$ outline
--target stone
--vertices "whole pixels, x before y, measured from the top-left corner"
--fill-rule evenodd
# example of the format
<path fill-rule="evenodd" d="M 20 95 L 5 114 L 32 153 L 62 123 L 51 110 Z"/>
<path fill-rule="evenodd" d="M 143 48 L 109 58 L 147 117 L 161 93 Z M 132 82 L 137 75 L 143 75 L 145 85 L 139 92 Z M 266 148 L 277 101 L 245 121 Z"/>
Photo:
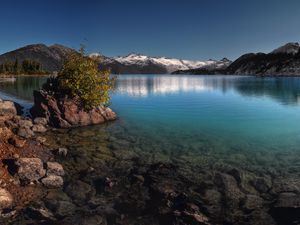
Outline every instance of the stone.
<path fill-rule="evenodd" d="M 71 215 L 75 212 L 76 208 L 76 207 L 72 202 L 68 201 L 59 201 L 58 200 L 57 205 L 55 209 L 55 214 L 61 217 L 63 217 Z"/>
<path fill-rule="evenodd" d="M 0 210 L 7 208 L 11 208 L 13 204 L 13 198 L 12 196 L 6 189 L 0 188 Z"/>
<path fill-rule="evenodd" d="M 22 119 L 20 120 L 19 120 L 18 124 L 20 127 L 24 127 L 25 128 L 26 127 L 31 128 L 33 125 L 32 121 L 28 119 Z"/>
<path fill-rule="evenodd" d="M 221 173 L 217 173 L 214 180 L 216 184 L 220 190 L 220 192 L 224 194 L 226 201 L 225 201 L 228 208 L 236 208 L 239 206 L 240 202 L 240 200 L 245 196 L 239 188 L 237 182 L 233 176 L 227 174 Z"/>
<path fill-rule="evenodd" d="M 42 184 L 49 188 L 59 188 L 63 186 L 63 178 L 60 176 L 52 175 L 50 175 L 46 177 L 41 180 Z"/>
<path fill-rule="evenodd" d="M 64 176 L 65 173 L 63 168 L 62 165 L 56 162 L 47 162 L 47 176 L 53 175 L 60 176 Z"/>
<path fill-rule="evenodd" d="M 90 185 L 79 180 L 78 180 L 73 183 L 69 184 L 66 189 L 66 193 L 73 199 L 78 201 L 81 202 L 85 201 L 88 197 L 89 193 L 91 193 L 92 189 Z"/>
<path fill-rule="evenodd" d="M 300 208 L 300 196 L 299 194 L 291 193 L 281 193 L 278 197 L 276 202 L 274 206 L 274 207 L 279 208 L 277 207 L 284 208 Z"/>
<path fill-rule="evenodd" d="M 40 202 L 39 202 L 37 203 L 36 203 L 32 206 L 28 207 L 26 210 L 26 214 L 30 216 L 31 219 L 37 220 L 41 220 L 49 222 L 47 224 L 51 221 L 51 222 L 56 220 L 52 212 L 44 206 L 44 204 Z"/>
<path fill-rule="evenodd" d="M 14 102 L 8 101 L 0 101 L 0 116 L 13 115 L 17 115 L 17 110 Z"/>
<path fill-rule="evenodd" d="M 35 124 L 34 126 L 33 124 L 32 130 L 33 132 L 42 133 L 46 132 L 47 130 L 45 126 L 41 124 Z"/>
<path fill-rule="evenodd" d="M 18 130 L 17 135 L 24 138 L 30 138 L 34 136 L 34 132 L 28 127 L 20 127 Z"/>
<path fill-rule="evenodd" d="M 259 177 L 260 178 L 255 178 L 255 179 L 251 181 L 251 183 L 255 188 L 258 191 L 262 193 L 265 193 L 269 191 L 272 187 L 272 183 L 270 179 Z"/>
<path fill-rule="evenodd" d="M 6 127 L 0 127 L 0 135 L 2 140 L 9 140 L 13 135 L 12 131 Z"/>
<path fill-rule="evenodd" d="M 59 148 L 58 148 L 56 152 L 57 152 L 58 155 L 62 156 L 66 156 L 68 152 L 68 149 L 66 148 L 61 147 Z"/>
<path fill-rule="evenodd" d="M 33 123 L 37 125 L 41 125 L 46 126 L 48 122 L 46 118 L 40 117 L 36 117 L 33 121 Z"/>
<path fill-rule="evenodd" d="M 295 193 L 288 192 L 286 193 L 280 193 L 275 203 L 271 208 L 269 212 L 278 224 L 299 224 L 300 218 L 300 195 Z"/>
<path fill-rule="evenodd" d="M 17 172 L 20 179 L 21 180 L 26 182 L 30 182 L 37 181 L 41 178 L 45 176 L 46 172 L 46 171 L 43 167 L 43 162 L 38 158 L 21 158 L 16 161 L 16 165 L 18 166 L 18 170 Z"/>
<path fill-rule="evenodd" d="M 246 194 L 246 198 L 244 204 L 244 208 L 248 211 L 250 211 L 261 208 L 263 203 L 262 197 L 261 199 L 259 196 L 255 195 L 248 194 L 247 196 Z"/>
<path fill-rule="evenodd" d="M 35 140 L 41 144 L 44 144 L 47 140 L 47 138 L 40 136 L 38 136 L 38 138 L 37 136 Z"/>
<path fill-rule="evenodd" d="M 25 146 L 26 142 L 26 140 L 24 140 L 17 138 L 14 136 L 15 137 L 11 137 L 8 141 L 8 143 L 18 148 L 21 148 Z"/>

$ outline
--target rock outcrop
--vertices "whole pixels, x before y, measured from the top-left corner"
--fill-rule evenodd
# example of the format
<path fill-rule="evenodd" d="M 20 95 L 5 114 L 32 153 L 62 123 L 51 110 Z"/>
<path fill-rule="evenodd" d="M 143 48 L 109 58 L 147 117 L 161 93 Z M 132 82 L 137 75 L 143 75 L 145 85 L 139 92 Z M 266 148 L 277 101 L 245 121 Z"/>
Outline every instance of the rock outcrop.
<path fill-rule="evenodd" d="M 91 110 L 87 111 L 82 107 L 78 98 L 69 98 L 68 96 L 64 96 L 49 94 L 46 90 L 34 91 L 34 107 L 30 110 L 32 115 L 34 118 L 39 117 L 45 118 L 49 125 L 58 128 L 69 128 L 74 127 L 91 125 L 103 123 L 107 121 L 111 121 L 116 119 L 116 115 L 110 108 L 101 106 L 95 107 Z"/>

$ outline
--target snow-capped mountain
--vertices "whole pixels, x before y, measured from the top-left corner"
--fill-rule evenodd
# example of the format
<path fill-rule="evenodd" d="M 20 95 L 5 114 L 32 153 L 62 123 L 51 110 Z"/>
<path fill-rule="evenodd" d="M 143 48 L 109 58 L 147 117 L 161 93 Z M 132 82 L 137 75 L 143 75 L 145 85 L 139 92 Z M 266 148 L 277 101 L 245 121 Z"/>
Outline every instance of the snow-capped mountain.
<path fill-rule="evenodd" d="M 167 73 L 171 73 L 178 70 L 186 70 L 200 68 L 212 68 L 216 69 L 226 67 L 232 62 L 226 59 L 220 60 L 209 60 L 205 61 L 189 60 L 185 60 L 173 58 L 163 57 L 152 57 L 140 54 L 132 53 L 126 56 L 111 57 L 111 58 L 103 56 L 98 53 L 93 53 L 89 55 L 92 57 L 102 57 L 102 67 L 111 69 L 112 73 L 120 74 L 133 73 L 157 73 L 162 74 Z"/>
<path fill-rule="evenodd" d="M 229 62 L 213 60 L 201 61 L 185 60 L 173 58 L 161 57 L 152 57 L 144 55 L 132 53 L 126 56 L 116 57 L 112 58 L 123 65 L 135 65 L 146 66 L 150 64 L 154 64 L 163 67 L 169 73 L 179 70 L 185 70 L 206 67 L 221 67 L 228 63 Z"/>

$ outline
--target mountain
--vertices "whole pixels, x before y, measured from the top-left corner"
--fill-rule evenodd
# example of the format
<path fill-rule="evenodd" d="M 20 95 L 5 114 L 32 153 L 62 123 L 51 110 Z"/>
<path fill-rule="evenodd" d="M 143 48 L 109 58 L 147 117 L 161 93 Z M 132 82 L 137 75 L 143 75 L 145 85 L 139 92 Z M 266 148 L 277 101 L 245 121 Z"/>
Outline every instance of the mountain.
<path fill-rule="evenodd" d="M 228 67 L 228 66 L 233 62 L 226 58 L 223 58 L 223 59 L 219 61 L 215 61 L 216 63 L 208 65 L 204 65 L 204 66 L 192 69 L 184 70 L 178 70 L 171 73 L 173 74 L 191 74 L 208 75 L 221 74 L 225 74 Z"/>
<path fill-rule="evenodd" d="M 297 43 L 288 43 L 272 51 L 271 54 L 276 54 L 281 53 L 292 54 L 294 55 L 298 53 L 300 48 L 299 43 L 295 42 Z"/>
<path fill-rule="evenodd" d="M 13 61 L 13 63 L 16 59 L 20 62 L 27 59 L 32 60 L 39 62 L 42 66 L 43 70 L 50 72 L 52 72 L 60 70 L 64 61 L 70 53 L 75 52 L 75 50 L 61 45 L 55 44 L 56 45 L 47 46 L 43 44 L 35 44 L 31 45 L 28 45 L 24 47 L 8 52 L 4 54 L 0 55 L 0 64 L 4 63 L 8 61 Z"/>
<path fill-rule="evenodd" d="M 249 53 L 243 55 L 233 62 L 231 62 L 227 59 L 223 59 L 223 66 L 217 67 L 208 67 L 206 66 L 195 69 L 189 70 L 181 70 L 173 72 L 175 74 L 221 74 L 244 75 L 274 76 L 300 76 L 300 48 L 299 43 L 288 43 L 274 50 L 269 53 Z"/>
<path fill-rule="evenodd" d="M 111 69 L 112 73 L 119 74 L 126 74 L 130 73 L 134 74 L 143 73 L 141 74 L 150 73 L 162 74 L 171 73 L 178 70 L 186 70 L 205 67 L 218 68 L 223 66 L 224 62 L 215 60 L 199 61 L 185 60 L 172 58 L 162 57 L 152 57 L 140 54 L 132 53 L 126 56 L 112 57 L 114 58 L 103 57 L 103 60 L 101 64 L 102 68 L 107 68 Z M 90 56 L 94 56 L 98 54 L 93 54 Z"/>
<path fill-rule="evenodd" d="M 227 69 L 227 74 L 233 74 L 256 75 L 278 75 L 276 76 L 285 75 L 300 75 L 300 48 L 298 43 L 290 43 L 278 48 L 267 54 L 263 53 L 255 53 L 257 54 L 252 53 L 246 54 L 242 56 L 233 62 Z"/>

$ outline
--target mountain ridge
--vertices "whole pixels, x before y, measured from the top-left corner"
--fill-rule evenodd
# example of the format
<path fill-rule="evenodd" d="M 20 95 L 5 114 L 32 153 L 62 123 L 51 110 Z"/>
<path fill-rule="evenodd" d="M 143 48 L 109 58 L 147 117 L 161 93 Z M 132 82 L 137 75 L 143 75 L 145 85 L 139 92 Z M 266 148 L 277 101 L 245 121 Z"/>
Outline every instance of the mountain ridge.
<path fill-rule="evenodd" d="M 243 75 L 271 76 L 300 76 L 300 48 L 299 43 L 295 42 L 291 42 L 279 47 L 268 53 L 247 53 L 241 56 L 233 62 L 229 64 L 227 68 L 220 69 L 208 68 L 200 68 L 189 70 L 181 70 L 173 72 L 175 74 L 204 74 Z"/>

